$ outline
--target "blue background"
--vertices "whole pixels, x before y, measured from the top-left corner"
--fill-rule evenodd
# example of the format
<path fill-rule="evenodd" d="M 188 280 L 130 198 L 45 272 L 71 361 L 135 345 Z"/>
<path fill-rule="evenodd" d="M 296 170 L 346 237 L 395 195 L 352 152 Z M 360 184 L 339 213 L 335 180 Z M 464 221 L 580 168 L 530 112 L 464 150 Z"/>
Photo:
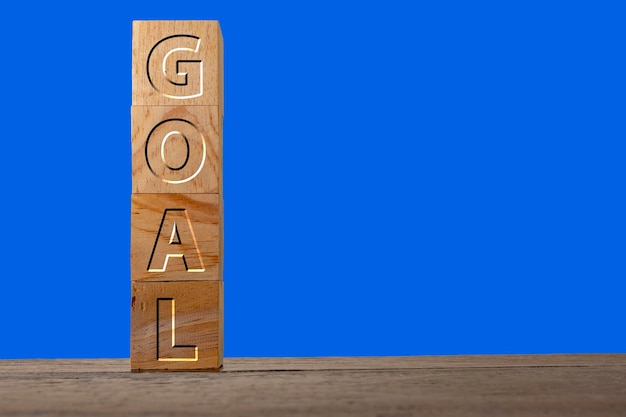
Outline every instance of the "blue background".
<path fill-rule="evenodd" d="M 0 243 L 3 323 L 0 358 L 45 357 L 127 357 L 129 353 L 129 296 L 131 25 L 133 19 L 220 19 L 225 41 L 225 214 L 226 356 L 389 355 L 496 353 L 626 352 L 625 312 L 626 268 L 625 146 L 626 132 L 625 9 L 622 2 L 447 2 L 337 2 L 333 1 L 245 3 L 225 0 L 217 2 L 32 3 L 2 5 L 0 31 L 2 96 Z"/>

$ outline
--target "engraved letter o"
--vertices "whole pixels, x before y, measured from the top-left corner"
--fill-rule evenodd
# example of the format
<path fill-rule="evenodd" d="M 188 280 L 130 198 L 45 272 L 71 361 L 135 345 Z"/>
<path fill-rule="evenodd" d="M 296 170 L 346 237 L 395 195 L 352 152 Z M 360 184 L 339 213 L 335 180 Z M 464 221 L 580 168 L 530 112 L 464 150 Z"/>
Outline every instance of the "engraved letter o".
<path fill-rule="evenodd" d="M 166 183 L 173 184 L 179 184 L 187 182 L 196 177 L 202 170 L 206 161 L 206 140 L 196 125 L 184 119 L 167 119 L 156 125 L 150 132 L 145 143 L 145 156 L 147 165 L 151 173 Z M 182 137 L 186 146 L 184 162 L 175 167 L 168 163 L 169 158 L 165 150 L 165 144 L 174 135 Z"/>

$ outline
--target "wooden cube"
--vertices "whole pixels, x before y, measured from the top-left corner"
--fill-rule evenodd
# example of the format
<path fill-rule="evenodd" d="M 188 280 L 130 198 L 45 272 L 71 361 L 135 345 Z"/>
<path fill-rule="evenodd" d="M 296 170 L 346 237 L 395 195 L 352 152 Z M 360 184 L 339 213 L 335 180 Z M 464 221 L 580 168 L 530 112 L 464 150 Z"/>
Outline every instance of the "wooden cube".
<path fill-rule="evenodd" d="M 216 106 L 132 106 L 131 112 L 132 134 L 132 193 L 222 193 L 222 141 L 221 137 L 222 123 Z"/>
<path fill-rule="evenodd" d="M 132 105 L 212 105 L 219 106 L 221 115 L 223 110 L 223 41 L 218 21 L 133 21 L 132 59 L 133 71 Z"/>
<path fill-rule="evenodd" d="M 222 279 L 222 254 L 223 250 L 222 225 L 222 200 L 219 194 L 133 194 L 131 208 L 131 281 L 217 281 Z"/>
<path fill-rule="evenodd" d="M 217 371 L 222 367 L 223 359 L 223 281 L 198 281 L 194 282 L 132 282 L 131 319 L 131 371 Z"/>

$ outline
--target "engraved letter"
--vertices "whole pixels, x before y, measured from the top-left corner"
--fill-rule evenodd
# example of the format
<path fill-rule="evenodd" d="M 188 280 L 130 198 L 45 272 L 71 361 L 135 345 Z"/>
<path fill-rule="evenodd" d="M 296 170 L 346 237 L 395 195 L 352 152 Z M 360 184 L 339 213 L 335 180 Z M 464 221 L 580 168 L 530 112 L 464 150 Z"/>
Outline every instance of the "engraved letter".
<path fill-rule="evenodd" d="M 198 361 L 198 347 L 190 345 L 176 345 L 176 320 L 175 322 L 176 313 L 175 300 L 170 298 L 159 298 L 157 301 L 157 329 L 158 333 L 157 340 L 157 361 Z M 176 357 L 178 355 L 183 357 Z"/>
<path fill-rule="evenodd" d="M 168 266 L 168 261 L 172 258 L 181 258 L 184 268 L 188 272 L 204 272 L 205 270 L 198 246 L 188 214 L 185 209 L 175 208 L 173 209 L 166 209 L 163 216 L 147 268 L 149 272 L 165 272 Z M 176 268 L 176 265 L 172 266 L 170 264 L 170 268 Z"/>
<path fill-rule="evenodd" d="M 174 35 L 165 38 L 156 43 L 149 53 L 146 66 L 148 79 L 153 88 L 164 96 L 173 99 L 189 99 L 203 96 L 203 64 L 198 55 L 201 42 L 200 38 L 190 35 Z"/>
<path fill-rule="evenodd" d="M 197 126 L 187 120 L 174 118 L 162 121 L 151 130 L 145 142 L 145 156 L 147 165 L 151 173 L 165 182 L 171 184 L 179 184 L 192 180 L 201 172 L 206 162 L 207 146 L 206 141 Z"/>

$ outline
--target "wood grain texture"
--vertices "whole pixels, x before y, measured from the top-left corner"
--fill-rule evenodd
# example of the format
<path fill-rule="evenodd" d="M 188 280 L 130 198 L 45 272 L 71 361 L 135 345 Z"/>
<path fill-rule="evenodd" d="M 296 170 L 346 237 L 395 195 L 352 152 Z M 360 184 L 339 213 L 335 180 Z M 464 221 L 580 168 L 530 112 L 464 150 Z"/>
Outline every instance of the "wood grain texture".
<path fill-rule="evenodd" d="M 192 282 L 136 282 L 132 284 L 131 317 L 131 369 L 135 371 L 198 370 L 217 370 L 222 366 L 223 350 L 223 281 L 194 281 Z"/>
<path fill-rule="evenodd" d="M 216 194 L 133 194 L 131 198 L 131 281 L 215 281 L 222 280 L 222 253 L 223 249 L 221 196 Z"/>
<path fill-rule="evenodd" d="M 526 367 L 585 367 L 626 366 L 626 354 L 546 354 L 542 355 L 458 355 L 436 356 L 393 356 L 371 357 L 303 357 L 294 358 L 290 357 L 262 358 L 225 358 L 225 370 L 229 372 L 274 371 L 309 371 L 332 370 L 373 370 L 404 369 L 501 368 Z"/>
<path fill-rule="evenodd" d="M 202 105 L 219 106 L 220 116 L 223 111 L 223 40 L 219 23 L 215 21 L 133 21 L 132 60 L 133 70 L 132 105 Z"/>
<path fill-rule="evenodd" d="M 132 193 L 222 193 L 222 118 L 218 115 L 218 106 L 131 106 L 132 140 Z"/>
<path fill-rule="evenodd" d="M 224 416 L 401 416 L 434 415 L 447 417 L 497 415 L 518 416 L 623 416 L 626 412 L 626 355 L 503 355 L 497 356 L 304 358 L 225 358 L 223 373 L 128 373 L 128 360 L 58 360 L 0 361 L 0 415 L 13 416 L 41 415 L 46 416 L 192 416 L 207 415 Z"/>

